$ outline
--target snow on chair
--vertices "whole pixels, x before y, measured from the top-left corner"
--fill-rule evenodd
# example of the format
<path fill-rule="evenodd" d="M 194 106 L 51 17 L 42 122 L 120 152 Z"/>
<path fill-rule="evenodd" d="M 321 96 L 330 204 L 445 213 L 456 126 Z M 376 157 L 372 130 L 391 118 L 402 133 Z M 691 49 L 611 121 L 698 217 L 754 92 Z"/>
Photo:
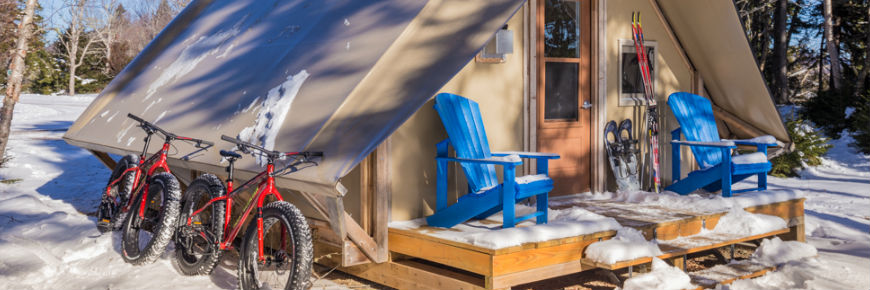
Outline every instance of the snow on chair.
<path fill-rule="evenodd" d="M 710 193 L 721 189 L 723 197 L 729 197 L 734 193 L 757 190 L 765 190 L 767 186 L 767 173 L 772 169 L 767 157 L 767 147 L 778 145 L 774 137 L 768 135 L 746 140 L 721 140 L 719 136 L 710 101 L 698 95 L 682 92 L 678 92 L 670 95 L 667 102 L 681 127 L 672 131 L 672 172 L 673 184 L 665 189 L 684 195 L 688 194 L 702 187 Z M 689 173 L 686 178 L 680 180 L 680 145 L 690 147 L 701 169 Z M 733 191 L 730 185 L 753 175 L 758 175 L 758 187 Z M 741 155 L 731 156 L 732 149 L 736 149 L 738 145 L 752 145 L 757 147 L 757 152 Z M 681 131 L 686 137 L 686 141 L 680 141 Z"/>
<path fill-rule="evenodd" d="M 437 183 L 436 212 L 427 218 L 428 225 L 448 228 L 473 218 L 482 219 L 503 210 L 503 228 L 509 228 L 523 220 L 534 218 L 539 225 L 547 222 L 548 194 L 553 188 L 553 181 L 548 175 L 548 160 L 560 158 L 557 154 L 525 152 L 508 152 L 498 153 L 490 151 L 478 104 L 464 97 L 447 93 L 440 93 L 435 98 L 435 106 L 449 137 L 437 145 Z M 460 162 L 468 181 L 469 193 L 459 198 L 457 202 L 447 206 L 447 162 Z M 519 217 L 515 216 L 515 203 L 532 196 L 537 196 L 537 207 L 534 213 Z M 515 173 L 516 166 L 523 164 L 521 158 L 537 160 L 537 174 L 516 178 Z M 494 165 L 503 166 L 503 183 L 499 184 Z M 448 150 L 451 145 L 456 153 L 456 158 L 448 157 Z"/>

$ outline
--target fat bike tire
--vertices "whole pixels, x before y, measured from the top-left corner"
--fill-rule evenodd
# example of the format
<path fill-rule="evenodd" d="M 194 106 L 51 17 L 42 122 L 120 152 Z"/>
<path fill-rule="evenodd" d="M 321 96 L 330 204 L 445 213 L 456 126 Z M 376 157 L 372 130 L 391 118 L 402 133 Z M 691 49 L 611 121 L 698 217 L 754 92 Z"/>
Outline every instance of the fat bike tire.
<path fill-rule="evenodd" d="M 213 270 L 220 260 L 222 252 L 218 244 L 224 236 L 224 224 L 226 213 L 226 200 L 216 201 L 200 212 L 196 216 L 192 216 L 190 226 L 186 223 L 193 213 L 207 204 L 211 199 L 223 196 L 225 192 L 225 187 L 219 178 L 211 174 L 203 174 L 194 180 L 185 191 L 178 222 L 178 227 L 176 232 L 175 249 L 176 263 L 181 273 L 188 275 L 209 275 Z"/>
<path fill-rule="evenodd" d="M 139 159 L 137 155 L 130 154 L 119 160 L 112 172 L 107 184 L 108 195 L 105 188 L 101 195 L 101 201 L 97 213 L 97 228 L 100 233 L 104 233 L 119 230 L 122 226 L 128 212 L 122 212 L 122 207 L 126 204 L 133 189 L 135 175 L 135 171 L 124 172 L 131 168 L 138 166 Z M 114 184 L 111 183 L 116 180 L 119 180 Z"/>
<path fill-rule="evenodd" d="M 148 184 L 147 199 L 145 205 L 144 217 L 140 218 L 138 214 L 142 204 L 138 198 L 133 202 L 133 206 L 122 228 L 122 258 L 127 262 L 134 265 L 141 265 L 154 262 L 164 251 L 174 234 L 179 213 L 181 192 L 177 179 L 169 173 L 163 172 L 150 177 Z"/>
<path fill-rule="evenodd" d="M 255 219 L 252 221 L 242 242 L 238 268 L 239 288 L 244 290 L 265 288 L 272 289 L 307 289 L 311 287 L 310 277 L 313 258 L 313 250 L 311 233 L 307 221 L 299 209 L 287 202 L 278 201 L 271 203 L 264 207 L 262 212 L 264 236 L 263 241 L 263 249 L 264 261 L 259 261 L 258 233 Z"/>

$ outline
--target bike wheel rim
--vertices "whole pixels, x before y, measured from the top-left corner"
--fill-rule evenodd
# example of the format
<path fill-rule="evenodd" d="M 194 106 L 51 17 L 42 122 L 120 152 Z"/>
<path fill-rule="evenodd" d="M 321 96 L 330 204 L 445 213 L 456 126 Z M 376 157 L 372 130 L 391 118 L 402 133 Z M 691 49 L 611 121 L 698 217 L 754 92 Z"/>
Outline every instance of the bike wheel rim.
<path fill-rule="evenodd" d="M 249 257 L 249 263 L 256 284 L 260 289 L 264 288 L 271 289 L 286 289 L 287 285 L 292 281 L 294 273 L 296 260 L 295 245 L 294 241 L 295 237 L 288 221 L 281 218 L 272 218 L 275 222 L 268 222 L 264 219 L 264 245 L 263 249 L 265 261 L 259 261 L 256 254 Z M 253 240 L 254 253 L 258 252 L 258 245 L 256 240 Z M 283 228 L 284 242 L 280 242 L 282 233 L 280 228 Z"/>

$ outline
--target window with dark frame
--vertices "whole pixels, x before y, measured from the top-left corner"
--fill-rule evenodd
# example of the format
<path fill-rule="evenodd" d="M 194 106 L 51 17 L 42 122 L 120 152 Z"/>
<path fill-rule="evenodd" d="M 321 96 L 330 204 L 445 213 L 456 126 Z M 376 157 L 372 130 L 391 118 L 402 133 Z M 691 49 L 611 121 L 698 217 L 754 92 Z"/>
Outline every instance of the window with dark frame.
<path fill-rule="evenodd" d="M 631 40 L 622 40 L 621 45 L 619 64 L 620 66 L 620 81 L 619 88 L 620 106 L 644 105 L 646 103 L 643 95 L 644 93 L 643 79 L 639 68 L 636 50 Z M 646 51 L 649 62 L 651 79 L 654 88 L 656 80 L 656 45 L 652 42 L 646 42 Z"/>

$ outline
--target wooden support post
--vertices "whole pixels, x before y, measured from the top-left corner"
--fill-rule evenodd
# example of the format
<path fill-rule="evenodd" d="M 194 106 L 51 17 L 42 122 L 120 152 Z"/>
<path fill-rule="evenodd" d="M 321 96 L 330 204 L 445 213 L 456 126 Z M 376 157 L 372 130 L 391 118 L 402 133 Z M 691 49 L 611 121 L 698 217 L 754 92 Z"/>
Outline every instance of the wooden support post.
<path fill-rule="evenodd" d="M 801 216 L 792 217 L 788 221 L 789 232 L 779 235 L 780 238 L 784 240 L 790 240 L 802 242 L 806 242 L 805 229 L 804 221 L 804 217 L 802 214 Z"/>
<path fill-rule="evenodd" d="M 374 192 L 374 186 L 375 182 L 373 179 L 374 174 L 373 161 L 375 157 L 375 153 L 371 153 L 368 157 L 364 158 L 359 165 L 360 171 L 360 213 L 359 222 L 365 232 L 372 234 L 371 227 L 372 223 L 371 219 L 372 213 L 372 199 Z"/>
<path fill-rule="evenodd" d="M 391 179 L 390 160 L 391 141 L 388 137 L 376 150 L 375 159 L 375 177 L 376 181 L 374 185 L 373 210 L 374 215 L 372 232 L 377 248 L 377 257 L 376 262 L 388 261 L 388 223 L 390 222 L 392 189 Z"/>
<path fill-rule="evenodd" d="M 674 267 L 676 267 L 681 270 L 685 271 L 685 264 L 686 256 L 684 255 L 680 255 L 682 256 L 677 256 L 671 259 L 671 262 Z"/>
<path fill-rule="evenodd" d="M 315 198 L 325 205 L 330 226 L 335 233 L 340 237 L 346 237 L 347 235 L 346 221 L 345 217 L 346 213 L 344 209 L 342 197 L 327 197 L 320 195 L 316 195 Z"/>
<path fill-rule="evenodd" d="M 705 94 L 704 82 L 702 77 L 700 73 L 697 70 L 693 72 L 693 82 L 692 86 L 693 88 L 693 92 L 691 93 L 702 96 Z"/>
<path fill-rule="evenodd" d="M 344 212 L 343 217 L 345 221 L 344 223 L 347 231 L 347 235 L 350 240 L 359 247 L 360 250 L 372 261 L 378 263 L 386 261 L 379 261 L 377 253 L 377 245 L 373 239 L 364 231 L 360 225 L 356 223 L 350 215 Z"/>
<path fill-rule="evenodd" d="M 107 153 L 101 151 L 89 150 L 91 149 L 87 150 L 90 152 L 98 158 L 101 162 L 102 163 L 111 170 L 112 170 L 116 167 L 117 163 L 117 162 L 110 157 Z"/>

